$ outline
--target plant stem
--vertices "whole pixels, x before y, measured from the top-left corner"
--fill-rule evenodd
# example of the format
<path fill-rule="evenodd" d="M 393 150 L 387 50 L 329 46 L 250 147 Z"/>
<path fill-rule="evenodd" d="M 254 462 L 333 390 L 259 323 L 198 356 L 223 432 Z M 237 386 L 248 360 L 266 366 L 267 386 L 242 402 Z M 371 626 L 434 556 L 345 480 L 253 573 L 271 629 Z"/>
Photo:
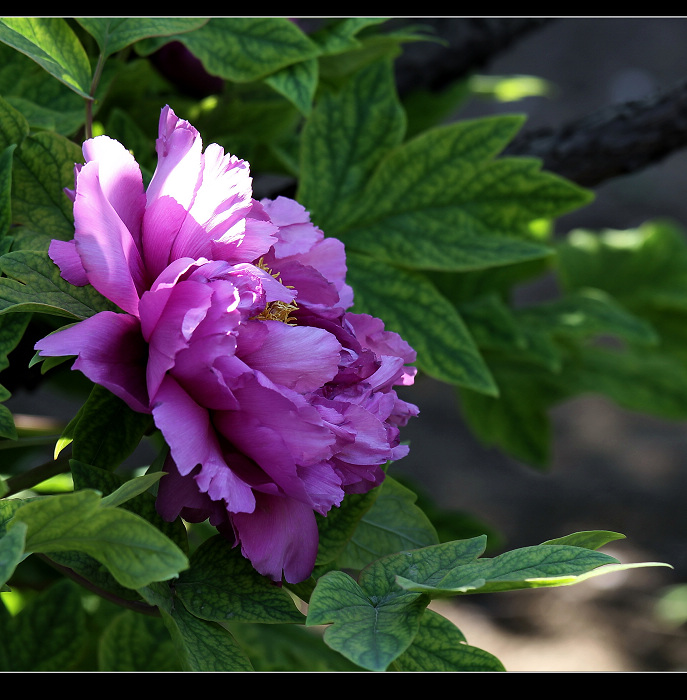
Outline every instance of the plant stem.
<path fill-rule="evenodd" d="M 67 456 L 62 456 L 55 460 L 52 460 L 36 467 L 27 472 L 15 476 L 7 479 L 6 484 L 8 491 L 3 495 L 6 497 L 14 495 L 24 490 L 29 489 L 47 479 L 58 474 L 69 471 L 69 462 Z"/>
<path fill-rule="evenodd" d="M 70 568 L 60 564 L 54 561 L 44 554 L 36 554 L 39 557 L 52 567 L 81 586 L 103 598 L 120 606 L 150 616 L 159 617 L 160 613 L 157 607 L 148 604 L 140 601 L 130 600 L 125 599 L 97 586 L 87 579 Z"/>
<path fill-rule="evenodd" d="M 93 112 L 92 108 L 95 100 L 95 92 L 98 84 L 101 77 L 105 62 L 105 55 L 102 51 L 99 55 L 89 92 L 91 97 L 86 102 L 86 119 L 84 128 L 85 132 L 85 140 L 92 138 L 93 133 L 92 129 L 93 119 Z"/>

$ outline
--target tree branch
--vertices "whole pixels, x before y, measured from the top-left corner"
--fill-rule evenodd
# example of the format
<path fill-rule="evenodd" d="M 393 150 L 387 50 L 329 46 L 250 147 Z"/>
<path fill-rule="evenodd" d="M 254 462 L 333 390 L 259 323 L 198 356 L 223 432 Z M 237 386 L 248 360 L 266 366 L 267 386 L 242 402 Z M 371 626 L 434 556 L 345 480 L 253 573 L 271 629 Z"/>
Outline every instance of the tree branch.
<path fill-rule="evenodd" d="M 675 151 L 687 146 L 687 79 L 671 88 L 645 99 L 610 106 L 558 128 L 542 128 L 521 133 L 504 151 L 504 155 L 533 156 L 542 159 L 544 168 L 563 176 L 583 186 L 592 187 L 612 178 L 638 171 L 661 160 Z"/>

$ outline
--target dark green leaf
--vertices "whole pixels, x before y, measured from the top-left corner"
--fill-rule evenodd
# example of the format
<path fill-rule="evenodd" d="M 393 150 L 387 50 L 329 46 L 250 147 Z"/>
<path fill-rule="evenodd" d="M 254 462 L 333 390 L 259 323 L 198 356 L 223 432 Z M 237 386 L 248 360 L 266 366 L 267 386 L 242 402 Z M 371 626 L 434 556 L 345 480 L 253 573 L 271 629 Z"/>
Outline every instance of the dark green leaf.
<path fill-rule="evenodd" d="M 415 504 L 416 496 L 413 492 L 388 476 L 380 487 L 380 492 L 371 508 L 363 514 L 360 523 L 337 562 L 340 568 L 360 569 L 381 556 L 400 551 L 413 549 L 438 543 L 436 531 L 427 517 Z"/>
<path fill-rule="evenodd" d="M 310 600 L 307 622 L 308 626 L 332 623 L 325 632 L 324 640 L 333 649 L 363 668 L 375 671 L 382 671 L 408 648 L 418 631 L 421 618 L 428 600 L 419 594 L 408 594 L 376 595 L 376 591 L 368 592 L 367 588 L 357 584 L 351 577 L 341 571 L 333 571 L 320 578 Z"/>
<path fill-rule="evenodd" d="M 252 666 L 246 655 L 229 632 L 217 623 L 199 619 L 190 614 L 183 606 L 175 606 L 170 613 L 162 611 L 162 615 L 181 658 L 185 670 L 194 671 L 222 672 L 235 671 L 253 671 Z"/>
<path fill-rule="evenodd" d="M 175 591 L 190 613 L 205 620 L 247 622 L 280 623 L 297 623 L 303 621 L 303 615 L 297 610 L 291 597 L 284 589 L 276 587 L 271 581 L 259 575 L 252 566 L 225 537 L 218 535 L 203 543 L 191 558 L 190 568 L 183 572 L 175 583 Z"/>
<path fill-rule="evenodd" d="M 80 654 L 89 640 L 86 624 L 86 617 L 77 586 L 69 581 L 63 580 L 53 585 L 3 625 L 3 633 L 0 637 L 0 647 L 4 647 L 5 654 L 0 653 L 0 661 L 5 657 L 7 665 L 2 671 L 19 671 L 42 672 L 70 670 L 78 661 Z"/>
<path fill-rule="evenodd" d="M 155 36 L 167 36 L 195 30 L 204 25 L 208 19 L 198 18 L 142 17 L 91 17 L 87 18 L 77 18 L 78 23 L 95 38 L 102 53 L 106 57 L 121 50 L 127 46 L 142 39 Z"/>
<path fill-rule="evenodd" d="M 52 17 L 5 17 L 0 19 L 0 40 L 30 57 L 56 78 L 80 95 L 88 99 L 91 83 L 91 69 L 87 54 L 77 37 L 64 19 Z"/>
<path fill-rule="evenodd" d="M 502 663 L 493 655 L 481 649 L 467 645 L 461 632 L 453 623 L 432 610 L 427 610 L 422 618 L 419 631 L 410 647 L 394 662 L 393 667 L 397 670 L 407 672 L 493 672 L 506 671 Z"/>
<path fill-rule="evenodd" d="M 181 670 L 173 643 L 167 630 L 161 619 L 138 614 L 131 611 L 125 611 L 112 620 L 101 636 L 98 651 L 98 671 L 111 672 L 168 672 Z"/>
<path fill-rule="evenodd" d="M 383 319 L 387 329 L 399 333 L 418 353 L 417 365 L 430 375 L 448 383 L 461 385 L 486 394 L 497 395 L 497 388 L 473 340 L 454 306 L 420 273 L 392 267 L 366 256 L 351 253 L 347 255 L 348 279 L 355 292 L 355 312 L 370 314 Z"/>
<path fill-rule="evenodd" d="M 96 491 L 85 490 L 72 493 L 45 497 L 23 504 L 16 512 L 8 530 L 20 522 L 28 524 L 26 551 L 41 553 L 77 551 L 87 554 L 105 565 L 120 584 L 129 588 L 140 588 L 152 582 L 169 579 L 188 566 L 188 561 L 182 551 L 170 540 L 145 520 L 125 510 L 101 505 L 100 495 Z"/>

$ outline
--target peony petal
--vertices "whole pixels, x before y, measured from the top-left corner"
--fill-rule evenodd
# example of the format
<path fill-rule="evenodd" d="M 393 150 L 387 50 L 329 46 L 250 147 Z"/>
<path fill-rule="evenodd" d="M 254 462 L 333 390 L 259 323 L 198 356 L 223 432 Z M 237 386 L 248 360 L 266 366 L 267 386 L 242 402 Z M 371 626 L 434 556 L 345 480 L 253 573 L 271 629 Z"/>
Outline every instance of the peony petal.
<path fill-rule="evenodd" d="M 79 370 L 95 383 L 102 385 L 124 401 L 135 411 L 149 413 L 148 398 L 145 388 L 145 363 L 147 348 L 141 336 L 139 320 L 132 316 L 105 311 L 43 338 L 35 346 L 42 356 L 78 356 L 72 368 Z"/>
<path fill-rule="evenodd" d="M 337 375 L 341 346 L 334 336 L 322 329 L 302 326 L 291 326 L 279 321 L 266 320 L 246 323 L 240 334 L 237 354 L 246 364 L 266 375 L 271 381 L 300 393 L 314 391 Z M 249 344 L 257 324 L 267 330 L 258 347 L 251 348 Z M 248 347 L 249 351 L 245 352 L 243 347 Z"/>
<path fill-rule="evenodd" d="M 90 284 L 81 260 L 78 254 L 74 240 L 68 241 L 63 241 L 55 239 L 51 241 L 49 248 L 49 255 L 53 261 L 60 269 L 61 276 L 71 284 L 78 286 L 84 286 Z"/>
<path fill-rule="evenodd" d="M 145 273 L 140 253 L 130 232 L 109 201 L 100 185 L 97 160 L 86 164 L 79 172 L 74 210 L 76 248 L 89 281 L 96 289 L 126 312 L 137 315 L 139 294 L 145 287 Z"/>
<path fill-rule="evenodd" d="M 156 426 L 160 429 L 170 447 L 171 454 L 180 474 L 184 476 L 190 474 L 197 465 L 201 465 L 200 475 L 195 480 L 209 490 L 212 484 L 216 480 L 222 494 L 213 491 L 213 500 L 219 500 L 220 494 L 230 512 L 251 512 L 256 507 L 252 489 L 229 468 L 223 456 L 221 448 L 207 410 L 199 406 L 179 385 L 172 377 L 166 376 L 161 385 L 152 406 L 153 414 Z"/>
<path fill-rule="evenodd" d="M 140 233 L 146 200 L 141 171 L 132 154 L 117 141 L 103 135 L 86 141 L 83 145 L 83 153 L 87 162 L 98 161 L 99 183 L 105 196 L 132 236 L 136 245 L 140 248 Z"/>
<path fill-rule="evenodd" d="M 281 581 L 282 575 L 288 583 L 297 583 L 309 577 L 314 566 L 318 543 L 318 532 L 314 514 L 311 507 L 288 498 L 266 494 L 257 494 L 257 504 L 254 512 L 250 514 L 238 514 L 231 517 L 241 545 L 242 554 L 249 559 L 257 571 L 275 581 Z"/>

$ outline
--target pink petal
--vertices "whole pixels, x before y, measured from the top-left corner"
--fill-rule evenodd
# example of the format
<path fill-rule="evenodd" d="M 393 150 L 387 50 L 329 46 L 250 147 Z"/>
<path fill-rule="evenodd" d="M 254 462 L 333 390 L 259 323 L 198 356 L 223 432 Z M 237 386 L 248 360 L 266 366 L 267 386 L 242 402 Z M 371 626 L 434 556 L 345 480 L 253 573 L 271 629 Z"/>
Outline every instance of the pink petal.
<path fill-rule="evenodd" d="M 248 365 L 264 373 L 271 381 L 300 393 L 314 391 L 337 375 L 341 346 L 334 336 L 322 329 L 302 326 L 291 326 L 279 321 L 268 321 L 249 322 L 240 332 L 237 355 Z M 258 347 L 252 349 L 248 352 L 243 352 L 244 342 L 248 343 L 256 323 L 268 330 Z"/>
<path fill-rule="evenodd" d="M 85 165 L 79 173 L 74 210 L 76 247 L 89 281 L 95 288 L 125 311 L 137 316 L 139 293 L 144 287 L 145 273 L 140 253 L 130 232 L 109 201 L 100 185 L 97 160 Z"/>
<path fill-rule="evenodd" d="M 63 241 L 55 239 L 51 241 L 49 248 L 49 255 L 53 261 L 60 269 L 61 276 L 70 283 L 76 286 L 84 286 L 90 283 L 83 266 L 81 259 L 78 254 L 74 240 L 68 241 Z"/>
<path fill-rule="evenodd" d="M 139 320 L 132 316 L 105 311 L 95 315 L 75 325 L 54 333 L 39 341 L 35 346 L 42 356 L 78 356 L 72 368 L 79 370 L 95 383 L 102 385 L 127 403 L 133 410 L 144 413 L 150 413 L 145 385 L 145 361 L 147 349 L 140 333 Z"/>
<path fill-rule="evenodd" d="M 265 494 L 257 494 L 257 504 L 254 512 L 250 514 L 238 514 L 233 516 L 232 520 L 240 542 L 243 555 L 249 559 L 258 572 L 280 582 L 283 576 L 288 583 L 297 583 L 309 577 L 313 569 L 317 553 L 318 533 L 314 514 L 309 506 L 289 498 Z"/>
<path fill-rule="evenodd" d="M 207 410 L 199 406 L 179 385 L 169 374 L 163 381 L 152 405 L 154 420 L 170 447 L 171 455 L 181 475 L 189 475 L 197 465 L 201 465 L 200 475 L 195 478 L 202 486 L 201 490 L 210 492 L 213 500 L 223 499 L 229 512 L 251 512 L 256 507 L 252 489 L 229 468 L 225 460 Z"/>

